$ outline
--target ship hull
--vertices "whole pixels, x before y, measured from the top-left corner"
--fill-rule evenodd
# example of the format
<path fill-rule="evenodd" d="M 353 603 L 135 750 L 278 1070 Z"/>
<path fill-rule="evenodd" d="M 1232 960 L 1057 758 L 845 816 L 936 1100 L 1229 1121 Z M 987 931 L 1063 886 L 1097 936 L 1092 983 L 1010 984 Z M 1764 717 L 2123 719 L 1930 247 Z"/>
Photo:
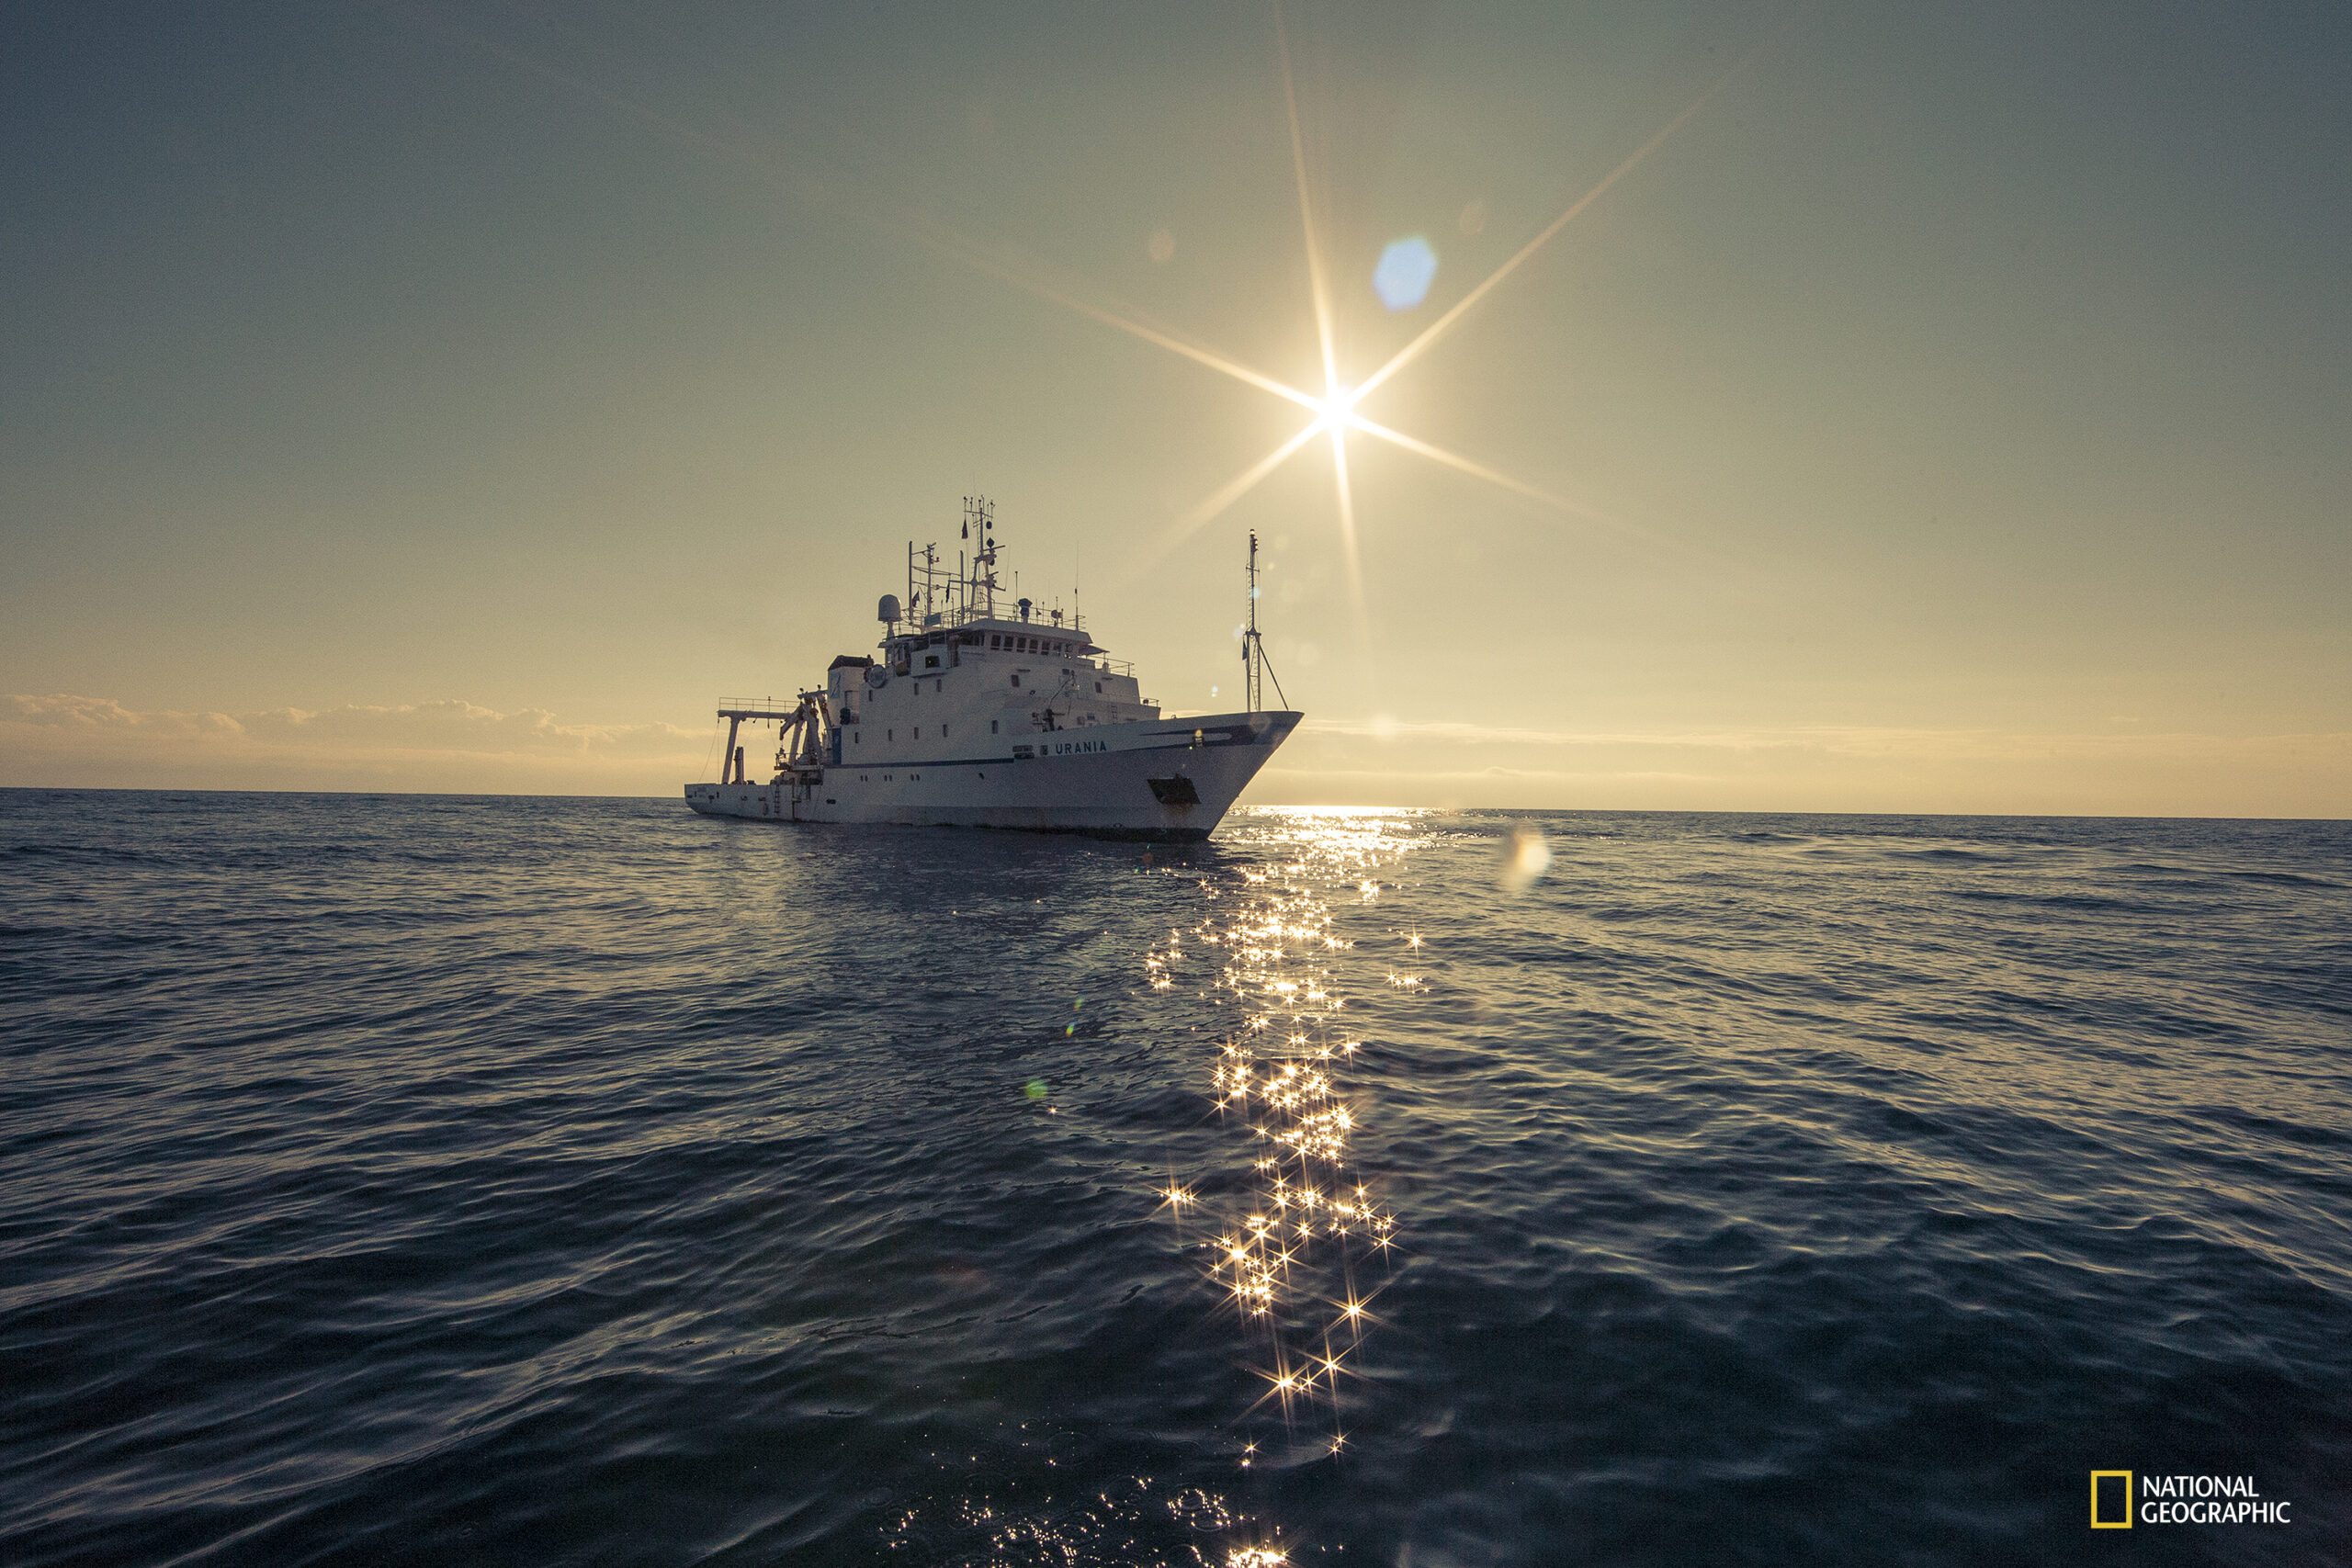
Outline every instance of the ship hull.
<path fill-rule="evenodd" d="M 1204 840 L 1303 716 L 1295 712 L 1262 712 L 1099 726 L 1032 735 L 1001 755 L 827 765 L 762 784 L 708 783 L 685 785 L 685 803 L 701 815 L 776 822 L 978 827 L 1158 841 Z"/>

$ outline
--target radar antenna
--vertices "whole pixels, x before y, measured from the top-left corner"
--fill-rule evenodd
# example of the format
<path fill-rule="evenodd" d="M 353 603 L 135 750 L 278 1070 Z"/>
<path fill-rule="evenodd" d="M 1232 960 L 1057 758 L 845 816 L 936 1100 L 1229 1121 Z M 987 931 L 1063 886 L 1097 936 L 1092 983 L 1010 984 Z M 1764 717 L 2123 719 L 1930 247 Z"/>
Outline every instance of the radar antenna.
<path fill-rule="evenodd" d="M 977 541 L 967 576 L 964 577 L 965 619 L 995 615 L 993 597 L 1000 586 L 994 572 L 997 557 L 993 501 L 977 494 L 964 498 L 963 538 Z"/>

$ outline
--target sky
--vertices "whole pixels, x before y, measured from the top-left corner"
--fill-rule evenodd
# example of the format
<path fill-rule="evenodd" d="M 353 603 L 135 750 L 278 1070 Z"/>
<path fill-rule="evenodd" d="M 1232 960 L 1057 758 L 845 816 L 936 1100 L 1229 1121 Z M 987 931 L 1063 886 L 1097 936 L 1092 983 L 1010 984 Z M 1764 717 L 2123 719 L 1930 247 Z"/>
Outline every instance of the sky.
<path fill-rule="evenodd" d="M 987 494 L 1024 594 L 1069 604 L 1173 713 L 1236 706 L 1247 536 L 1261 536 L 1267 650 L 1301 727 L 1244 801 L 1536 807 L 2335 817 L 2352 797 L 2352 17 L 2332 6 L 1726 5 L 1591 6 L 248 6 L 9 7 L 0 44 L 0 784 L 672 795 L 715 766 L 718 702 L 814 685 L 834 654 L 870 651 L 910 538 L 955 548 L 964 497 Z M 1374 276 L 1388 246 L 1419 238 L 1437 261 L 1420 302 L 1384 300 Z M 1236 482 L 1329 412 L 1327 423 L 1246 489 Z"/>

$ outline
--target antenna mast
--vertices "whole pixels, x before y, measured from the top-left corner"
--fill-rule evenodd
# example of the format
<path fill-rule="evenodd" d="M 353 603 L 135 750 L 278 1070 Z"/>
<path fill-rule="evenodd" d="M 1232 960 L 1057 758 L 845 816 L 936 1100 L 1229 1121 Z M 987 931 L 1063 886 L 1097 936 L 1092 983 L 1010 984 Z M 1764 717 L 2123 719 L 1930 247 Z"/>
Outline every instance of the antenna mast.
<path fill-rule="evenodd" d="M 1270 677 L 1273 680 L 1278 699 L 1287 705 L 1286 694 L 1282 692 L 1278 676 L 1273 676 L 1268 666 L 1258 625 L 1258 603 L 1260 596 L 1257 562 L 1258 540 L 1254 530 L 1250 533 L 1248 573 L 1250 599 L 1244 638 L 1245 697 L 1250 713 L 1262 711 L 1262 681 Z"/>
<path fill-rule="evenodd" d="M 976 541 L 966 587 L 966 617 L 994 615 L 993 596 L 999 586 L 994 571 L 997 556 L 993 502 L 982 496 L 966 496 L 963 530 L 964 537 Z"/>
<path fill-rule="evenodd" d="M 1261 673 L 1262 655 L 1258 626 L 1258 538 L 1253 529 L 1250 535 L 1248 565 L 1249 602 L 1243 653 L 1245 671 L 1245 697 L 1248 712 L 1261 711 Z"/>

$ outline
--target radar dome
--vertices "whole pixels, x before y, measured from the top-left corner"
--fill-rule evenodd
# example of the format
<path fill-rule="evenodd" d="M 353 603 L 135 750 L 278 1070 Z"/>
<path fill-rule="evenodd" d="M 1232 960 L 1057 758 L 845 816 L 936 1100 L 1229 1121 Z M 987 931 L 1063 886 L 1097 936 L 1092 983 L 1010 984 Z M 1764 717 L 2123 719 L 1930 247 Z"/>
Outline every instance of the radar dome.
<path fill-rule="evenodd" d="M 886 623 L 894 623 L 902 617 L 899 598 L 893 594 L 885 594 L 880 598 L 877 608 L 877 620 Z"/>

